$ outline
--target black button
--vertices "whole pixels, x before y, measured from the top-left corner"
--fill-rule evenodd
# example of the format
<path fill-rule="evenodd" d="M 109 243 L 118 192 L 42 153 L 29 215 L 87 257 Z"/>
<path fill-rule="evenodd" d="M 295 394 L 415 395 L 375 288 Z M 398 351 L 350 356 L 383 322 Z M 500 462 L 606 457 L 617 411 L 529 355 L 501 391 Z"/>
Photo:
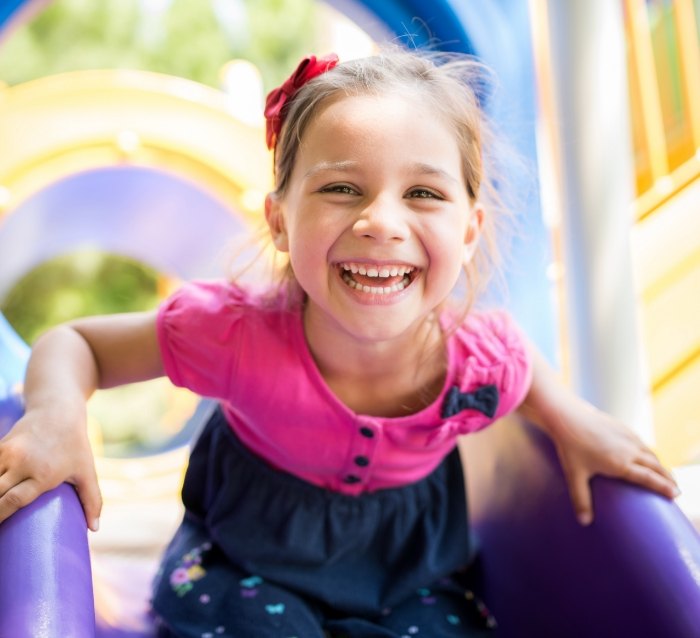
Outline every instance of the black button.
<path fill-rule="evenodd" d="M 368 458 L 364 456 L 356 456 L 354 460 L 355 464 L 361 467 L 365 467 L 365 466 L 369 465 L 370 462 Z"/>
<path fill-rule="evenodd" d="M 345 483 L 350 484 L 355 484 L 361 481 L 361 480 L 358 476 L 354 475 L 348 475 L 343 479 Z"/>
<path fill-rule="evenodd" d="M 369 438 L 373 438 L 374 436 L 374 431 L 370 428 L 365 426 L 360 428 L 360 432 L 364 437 Z"/>

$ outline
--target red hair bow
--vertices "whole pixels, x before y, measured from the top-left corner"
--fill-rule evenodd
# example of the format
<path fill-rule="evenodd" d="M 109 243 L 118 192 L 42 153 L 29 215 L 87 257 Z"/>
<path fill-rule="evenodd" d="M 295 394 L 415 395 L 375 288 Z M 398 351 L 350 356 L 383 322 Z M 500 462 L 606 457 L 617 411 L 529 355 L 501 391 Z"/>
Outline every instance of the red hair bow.
<path fill-rule="evenodd" d="M 264 113 L 266 120 L 266 142 L 269 149 L 274 149 L 282 124 L 281 111 L 287 102 L 305 83 L 335 67 L 338 63 L 339 59 L 336 54 L 330 54 L 319 59 L 312 55 L 303 58 L 294 72 L 281 86 L 271 91 L 267 96 Z"/>

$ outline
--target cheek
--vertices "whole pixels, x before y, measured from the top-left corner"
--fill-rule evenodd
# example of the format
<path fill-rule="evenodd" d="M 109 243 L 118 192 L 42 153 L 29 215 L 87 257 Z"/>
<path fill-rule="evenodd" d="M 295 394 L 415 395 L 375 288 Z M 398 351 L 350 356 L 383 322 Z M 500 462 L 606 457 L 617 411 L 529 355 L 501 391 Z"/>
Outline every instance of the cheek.
<path fill-rule="evenodd" d="M 292 220 L 288 231 L 291 245 L 294 251 L 300 253 L 302 259 L 313 258 L 317 260 L 327 258 L 329 252 L 343 232 L 343 228 L 332 219 L 311 213 L 296 220 Z"/>
<path fill-rule="evenodd" d="M 315 277 L 321 275 L 325 272 L 327 263 L 328 247 L 323 241 L 322 237 L 310 230 L 306 233 L 303 228 L 297 227 L 290 235 L 290 248 L 289 255 L 291 264 L 295 273 L 300 280 L 308 281 L 310 277 Z"/>
<path fill-rule="evenodd" d="M 433 248 L 431 261 L 432 265 L 431 269 L 435 278 L 440 280 L 441 287 L 449 291 L 456 285 L 462 275 L 465 265 L 465 244 L 460 240 L 463 235 L 462 229 L 458 228 L 454 228 L 451 232 L 447 232 L 442 234 L 437 238 Z M 462 231 L 462 235 L 458 234 Z"/>

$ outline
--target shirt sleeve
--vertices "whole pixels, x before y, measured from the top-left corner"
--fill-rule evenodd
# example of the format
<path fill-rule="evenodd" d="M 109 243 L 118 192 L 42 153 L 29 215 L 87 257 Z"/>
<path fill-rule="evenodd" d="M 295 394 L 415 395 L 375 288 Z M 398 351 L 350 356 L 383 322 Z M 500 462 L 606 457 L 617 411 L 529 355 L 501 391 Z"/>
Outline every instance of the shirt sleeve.
<path fill-rule="evenodd" d="M 518 408 L 528 393 L 532 380 L 532 363 L 529 345 L 526 338 L 506 312 L 492 312 L 471 316 L 460 333 L 462 341 L 466 347 L 466 355 L 460 383 L 460 390 L 464 392 L 472 392 L 485 387 L 495 387 L 497 399 L 493 420 L 503 417 Z"/>
<path fill-rule="evenodd" d="M 175 385 L 187 388 L 201 395 L 218 398 L 225 398 L 237 365 L 237 355 L 236 344 L 240 339 L 246 308 L 244 291 L 224 281 L 218 282 L 195 282 L 186 284 L 161 304 L 157 314 L 157 334 L 165 372 Z"/>

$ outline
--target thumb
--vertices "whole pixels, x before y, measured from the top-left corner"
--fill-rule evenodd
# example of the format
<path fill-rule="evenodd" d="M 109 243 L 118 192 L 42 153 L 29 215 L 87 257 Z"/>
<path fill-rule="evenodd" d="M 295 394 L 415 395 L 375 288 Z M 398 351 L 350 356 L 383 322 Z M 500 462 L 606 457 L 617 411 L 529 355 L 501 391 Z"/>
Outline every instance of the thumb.
<path fill-rule="evenodd" d="M 74 485 L 83 508 L 88 526 L 93 532 L 97 532 L 99 528 L 99 520 L 103 502 L 96 474 L 93 470 L 89 476 L 77 479 Z"/>
<path fill-rule="evenodd" d="M 589 480 L 589 476 L 586 472 L 580 471 L 567 472 L 567 480 L 570 496 L 577 519 L 581 525 L 585 526 L 590 525 L 593 521 L 593 512 L 592 497 Z"/>

